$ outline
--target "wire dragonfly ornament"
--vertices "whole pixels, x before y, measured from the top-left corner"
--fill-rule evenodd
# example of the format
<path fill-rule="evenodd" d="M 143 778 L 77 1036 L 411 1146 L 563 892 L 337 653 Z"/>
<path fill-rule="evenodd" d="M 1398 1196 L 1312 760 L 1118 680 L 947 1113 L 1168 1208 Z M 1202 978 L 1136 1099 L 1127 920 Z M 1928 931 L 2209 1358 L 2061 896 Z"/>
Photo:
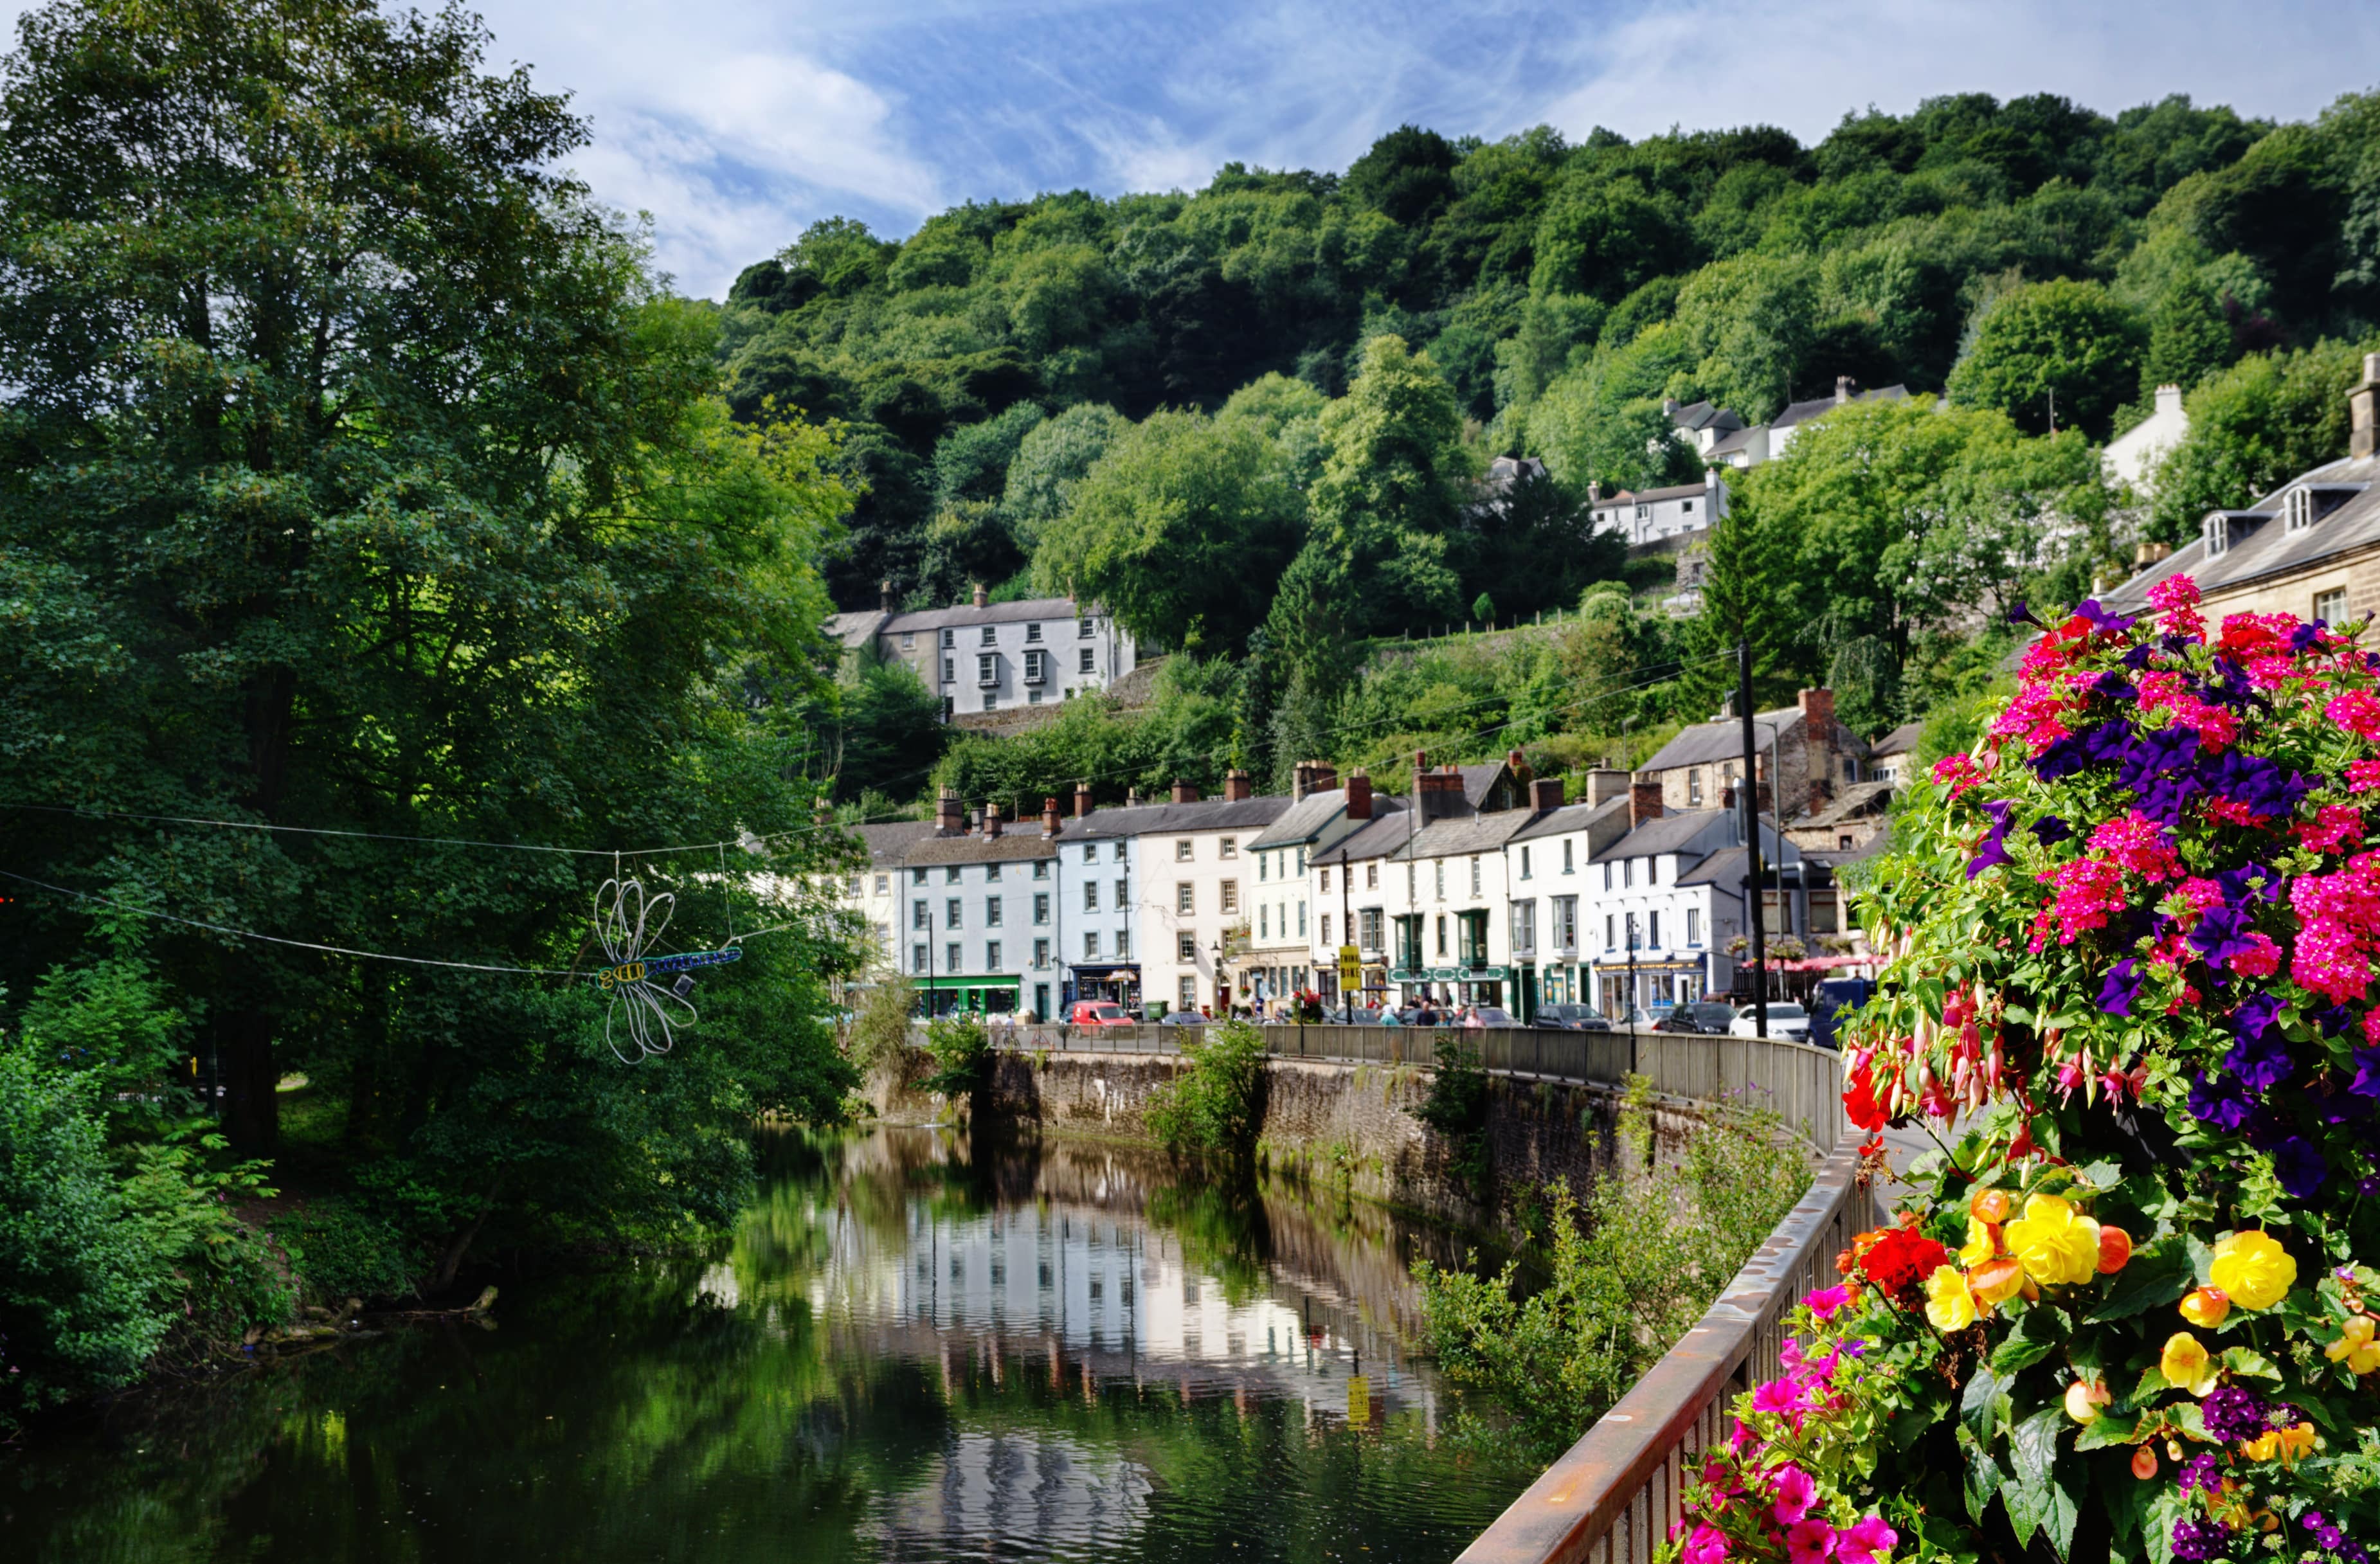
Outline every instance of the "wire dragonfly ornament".
<path fill-rule="evenodd" d="M 740 961 L 741 946 L 655 957 L 648 953 L 667 928 L 674 909 L 674 894 L 667 891 L 649 898 L 639 879 L 608 879 L 596 893 L 594 906 L 595 933 L 608 964 L 595 975 L 600 987 L 612 997 L 606 1018 L 605 1041 L 622 1063 L 631 1064 L 671 1050 L 676 1031 L 694 1026 L 699 1017 L 690 1000 L 694 969 Z M 618 1039 L 622 1031 L 637 1050 L 632 1057 Z M 674 975 L 677 980 L 665 987 L 655 980 Z"/>

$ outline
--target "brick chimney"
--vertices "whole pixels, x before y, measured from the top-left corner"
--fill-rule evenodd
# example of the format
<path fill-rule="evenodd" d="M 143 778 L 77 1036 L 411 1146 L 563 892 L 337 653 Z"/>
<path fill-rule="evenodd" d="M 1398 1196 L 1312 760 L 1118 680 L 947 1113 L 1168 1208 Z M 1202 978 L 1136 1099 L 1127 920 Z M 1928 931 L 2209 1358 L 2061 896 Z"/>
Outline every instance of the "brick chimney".
<path fill-rule="evenodd" d="M 1533 779 L 1530 784 L 1530 807 L 1534 813 L 1546 813 L 1564 807 L 1565 785 L 1560 777 Z"/>
<path fill-rule="evenodd" d="M 989 607 L 989 595 L 987 587 L 978 582 L 973 586 L 973 606 L 979 610 Z"/>
<path fill-rule="evenodd" d="M 2375 455 L 2375 447 L 2380 444 L 2380 353 L 2368 353 L 2364 356 L 2362 380 L 2349 394 L 2350 420 L 2350 456 L 2359 460 Z"/>
<path fill-rule="evenodd" d="M 1200 801 L 1200 790 L 1194 784 L 1181 779 L 1175 779 L 1171 785 L 1171 801 L 1175 804 L 1185 804 Z"/>
<path fill-rule="evenodd" d="M 965 834 L 965 826 L 961 802 L 956 790 L 946 786 L 940 790 L 937 800 L 936 835 L 947 837 Z"/>
<path fill-rule="evenodd" d="M 985 839 L 995 839 L 1001 836 L 1002 825 L 1000 806 L 996 803 L 988 803 L 984 809 L 982 818 L 982 830 Z"/>
<path fill-rule="evenodd" d="M 1508 751 L 1506 761 L 1507 770 L 1518 784 L 1525 787 L 1532 779 L 1533 773 L 1525 760 L 1524 753 L 1521 749 L 1514 748 Z"/>
<path fill-rule="evenodd" d="M 1054 796 L 1045 797 L 1043 815 L 1043 837 L 1053 838 L 1060 835 L 1062 829 L 1059 799 Z"/>
<path fill-rule="evenodd" d="M 890 613 L 896 610 L 892 580 L 888 577 L 880 580 L 880 608 L 881 612 Z"/>
<path fill-rule="evenodd" d="M 1661 783 L 1657 781 L 1637 780 L 1633 783 L 1631 793 L 1631 829 L 1661 817 L 1664 811 Z"/>
<path fill-rule="evenodd" d="M 1459 771 L 1451 767 L 1437 770 L 1420 772 L 1415 778 L 1416 806 L 1421 823 L 1463 813 L 1464 803 L 1463 780 Z"/>
<path fill-rule="evenodd" d="M 1366 771 L 1359 768 L 1351 772 L 1345 782 L 1346 793 L 1345 814 L 1349 820 L 1368 820 L 1373 818 L 1374 808 L 1371 782 Z"/>
<path fill-rule="evenodd" d="M 1798 692 L 1797 703 L 1813 733 L 1832 728 L 1834 721 L 1834 698 L 1829 689 L 1803 689 Z"/>
<path fill-rule="evenodd" d="M 1301 801 L 1326 786 L 1318 779 L 1325 769 L 1322 763 L 1315 760 L 1300 760 L 1293 764 L 1293 799 Z"/>
<path fill-rule="evenodd" d="M 1586 803 L 1598 805 L 1627 794 L 1631 786 L 1631 772 L 1617 769 L 1597 769 L 1588 772 Z"/>
<path fill-rule="evenodd" d="M 1093 813 L 1094 806 L 1091 792 L 1087 782 L 1079 782 L 1074 793 L 1074 817 L 1077 819 L 1087 818 Z"/>
<path fill-rule="evenodd" d="M 1234 802 L 1245 801 L 1252 796 L 1252 783 L 1249 774 L 1243 769 L 1233 768 L 1225 774 L 1223 797 L 1228 801 Z"/>

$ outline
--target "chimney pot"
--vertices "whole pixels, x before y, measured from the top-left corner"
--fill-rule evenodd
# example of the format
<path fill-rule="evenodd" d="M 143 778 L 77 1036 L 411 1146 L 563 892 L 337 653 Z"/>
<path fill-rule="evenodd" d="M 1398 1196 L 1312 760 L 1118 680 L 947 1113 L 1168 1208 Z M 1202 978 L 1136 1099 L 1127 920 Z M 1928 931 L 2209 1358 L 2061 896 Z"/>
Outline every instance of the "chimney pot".
<path fill-rule="evenodd" d="M 989 607 L 989 594 L 986 586 L 978 582 L 973 586 L 973 606 L 979 610 Z"/>
<path fill-rule="evenodd" d="M 965 833 L 965 824 L 961 803 L 955 789 L 945 786 L 938 794 L 936 811 L 936 833 L 941 836 L 956 836 Z"/>
<path fill-rule="evenodd" d="M 2168 383 L 2157 386 L 2155 394 L 2155 410 L 2158 415 L 2181 411 L 2183 396 L 2181 388 L 2177 384 Z"/>
<path fill-rule="evenodd" d="M 1370 820 L 1374 811 L 1372 786 L 1367 773 L 1360 768 L 1351 771 L 1346 782 L 1346 817 L 1351 820 Z"/>
<path fill-rule="evenodd" d="M 1546 813 L 1561 808 L 1564 804 L 1565 784 L 1560 777 L 1534 779 L 1530 784 L 1531 806 L 1533 813 Z"/>
<path fill-rule="evenodd" d="M 1252 796 L 1252 783 L 1248 773 L 1244 769 L 1234 768 L 1226 773 L 1224 783 L 1224 796 L 1227 801 L 1237 802 L 1246 800 Z"/>
<path fill-rule="evenodd" d="M 888 613 L 894 612 L 895 604 L 892 582 L 889 577 L 880 580 L 880 607 L 881 612 Z"/>
<path fill-rule="evenodd" d="M 1661 784 L 1657 781 L 1638 780 L 1631 785 L 1631 824 L 1633 829 L 1649 820 L 1660 818 L 1664 811 Z"/>
<path fill-rule="evenodd" d="M 1045 838 L 1053 838 L 1059 835 L 1062 830 L 1059 799 L 1053 795 L 1045 798 L 1043 816 L 1043 834 Z"/>
<path fill-rule="evenodd" d="M 2375 455 L 2375 445 L 2380 445 L 2380 352 L 2364 355 L 2362 382 L 2349 393 L 2350 421 L 2350 456 L 2357 459 L 2368 459 Z"/>
<path fill-rule="evenodd" d="M 1136 787 L 1128 787 L 1125 802 L 1125 807 L 1137 807 L 1141 801 Z"/>
<path fill-rule="evenodd" d="M 1172 803 L 1184 804 L 1200 801 L 1200 790 L 1194 784 L 1184 780 L 1176 779 L 1172 782 L 1171 798 Z"/>
<path fill-rule="evenodd" d="M 1631 784 L 1631 772 L 1617 769 L 1597 769 L 1588 772 L 1586 803 L 1599 805 L 1627 794 Z"/>

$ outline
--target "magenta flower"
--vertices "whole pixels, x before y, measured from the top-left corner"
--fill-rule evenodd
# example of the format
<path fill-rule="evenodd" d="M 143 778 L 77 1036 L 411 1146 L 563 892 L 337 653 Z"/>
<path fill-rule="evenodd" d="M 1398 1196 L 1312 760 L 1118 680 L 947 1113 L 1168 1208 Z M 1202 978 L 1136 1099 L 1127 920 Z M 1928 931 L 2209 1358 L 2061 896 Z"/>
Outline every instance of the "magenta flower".
<path fill-rule="evenodd" d="M 1717 1529 L 1706 1522 L 1698 1524 L 1682 1550 L 1682 1564 L 1718 1564 L 1728 1557 L 1727 1538 Z"/>
<path fill-rule="evenodd" d="M 2155 822 L 2133 812 L 2121 818 L 2107 820 L 2093 833 L 2089 847 L 2118 864 L 2154 881 L 2172 878 L 2180 871 L 2167 831 Z"/>
<path fill-rule="evenodd" d="M 1815 1500 L 1817 1488 L 1815 1480 L 1800 1468 L 1788 1464 L 1773 1475 L 1772 1485 L 1775 1496 L 1772 1505 L 1772 1512 L 1779 1523 L 1791 1527 L 1803 1521 Z"/>
<path fill-rule="evenodd" d="M 1884 1564 L 1898 1541 L 1898 1533 L 1878 1515 L 1868 1515 L 1839 1533 L 1837 1538 L 1837 1558 L 1844 1564 Z"/>
<path fill-rule="evenodd" d="M 1774 1413 L 1791 1413 L 1800 1411 L 1805 1404 L 1804 1393 L 1802 1388 L 1790 1378 L 1779 1378 L 1765 1382 L 1756 1388 L 1754 1394 L 1754 1411 Z"/>
<path fill-rule="evenodd" d="M 1792 1564 L 1821 1564 L 1834 1555 L 1838 1535 L 1831 1524 L 1820 1519 L 1810 1518 L 1792 1525 L 1786 1533 L 1787 1552 Z"/>
<path fill-rule="evenodd" d="M 1808 1293 L 1803 1302 L 1815 1318 L 1822 1322 L 1829 1321 L 1850 1300 L 1850 1289 L 1847 1284 Z"/>
<path fill-rule="evenodd" d="M 2362 793 L 2380 789 L 2380 759 L 2366 759 L 2350 762 L 2347 770 L 2346 779 L 2350 792 Z"/>
<path fill-rule="evenodd" d="M 2331 721 L 2368 740 L 2380 738 L 2380 698 L 2366 691 L 2350 691 L 2334 697 L 2325 707 L 2324 713 Z"/>

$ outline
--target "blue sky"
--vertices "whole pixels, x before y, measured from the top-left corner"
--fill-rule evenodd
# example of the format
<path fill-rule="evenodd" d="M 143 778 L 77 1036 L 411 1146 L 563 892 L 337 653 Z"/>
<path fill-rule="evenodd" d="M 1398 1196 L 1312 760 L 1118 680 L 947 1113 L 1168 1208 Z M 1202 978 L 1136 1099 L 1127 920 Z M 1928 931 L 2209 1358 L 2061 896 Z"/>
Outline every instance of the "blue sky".
<path fill-rule="evenodd" d="M 2209 4 L 2203 0 L 1592 0 L 1425 5 L 1212 0 L 1190 6 L 1065 0 L 481 0 L 498 61 L 526 63 L 545 86 L 572 90 L 596 137 L 575 166 L 607 202 L 652 214 L 661 262 L 687 292 L 720 297 L 740 266 L 782 248 L 810 220 L 840 212 L 898 236 L 946 204 L 1080 187 L 1099 192 L 1198 186 L 1223 160 L 1337 170 L 1402 121 L 1494 138 L 1543 122 L 1576 137 L 1600 124 L 1631 135 L 1766 121 L 1815 141 L 1852 108 L 1906 109 L 1940 91 L 2059 92 L 2107 112 L 2176 91 L 2275 118 L 2308 118 L 2340 93 L 2380 85 L 2380 6 L 2351 1 Z M 0 17 L 25 10 L 24 0 L 0 0 Z"/>

